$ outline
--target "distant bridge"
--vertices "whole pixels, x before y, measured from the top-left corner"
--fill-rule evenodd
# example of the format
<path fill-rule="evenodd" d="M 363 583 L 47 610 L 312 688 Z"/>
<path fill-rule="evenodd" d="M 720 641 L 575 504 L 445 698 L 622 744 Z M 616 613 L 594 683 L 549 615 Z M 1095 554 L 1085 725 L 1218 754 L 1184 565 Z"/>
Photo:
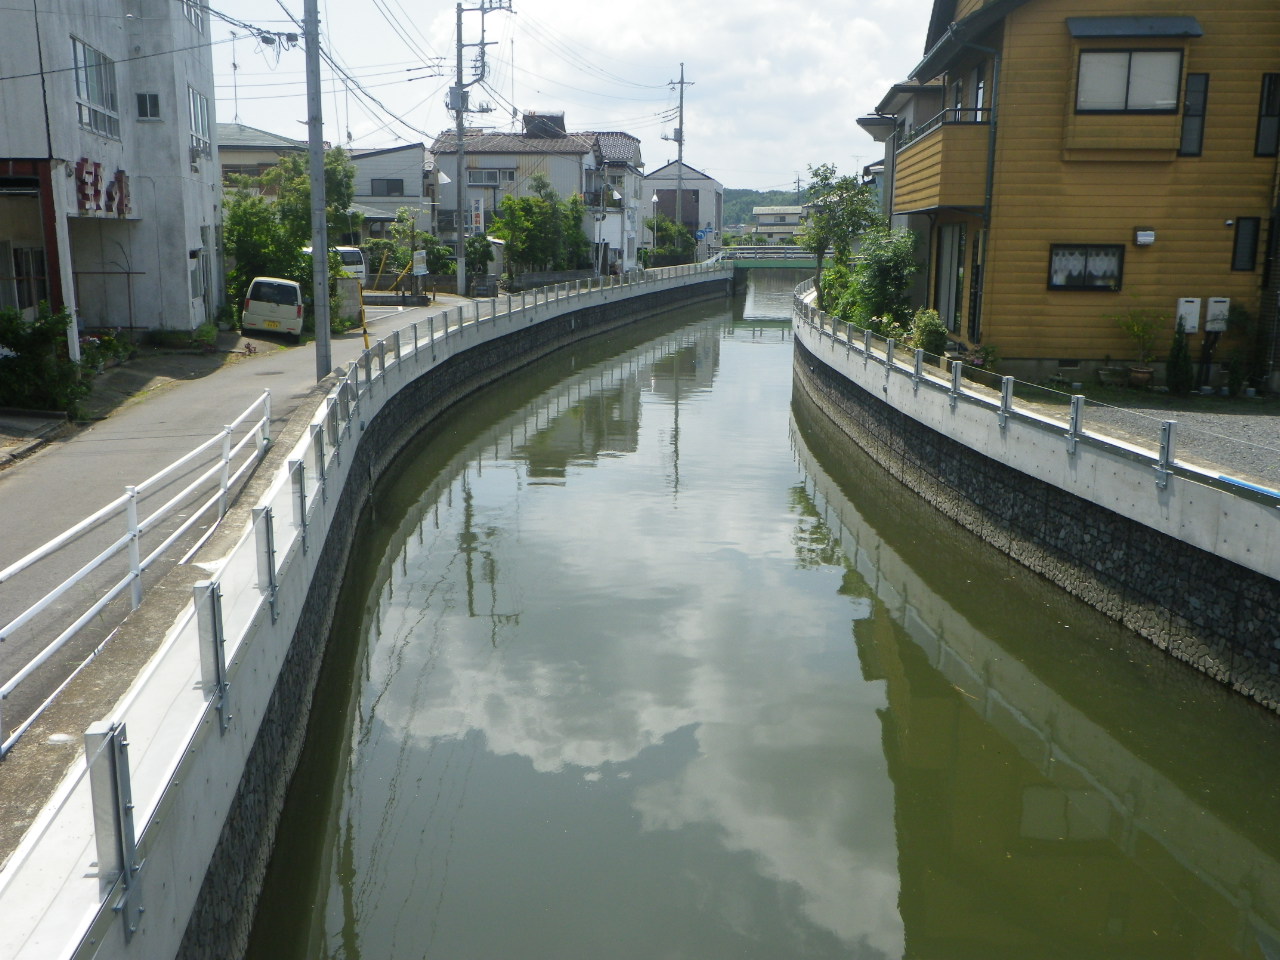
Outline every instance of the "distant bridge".
<path fill-rule="evenodd" d="M 812 253 L 801 247 L 790 245 L 769 246 L 752 245 L 729 247 L 725 248 L 720 255 L 722 259 L 734 261 L 735 270 L 742 269 L 774 268 L 797 269 L 816 269 L 816 259 Z"/>

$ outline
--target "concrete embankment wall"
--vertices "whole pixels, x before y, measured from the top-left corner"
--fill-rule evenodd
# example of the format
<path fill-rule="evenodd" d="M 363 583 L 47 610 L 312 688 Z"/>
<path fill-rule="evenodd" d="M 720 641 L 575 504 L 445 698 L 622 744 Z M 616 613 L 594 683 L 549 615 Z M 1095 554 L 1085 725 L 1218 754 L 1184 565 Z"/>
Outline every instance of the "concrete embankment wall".
<path fill-rule="evenodd" d="M 1010 556 L 1146 638 L 1161 649 L 1280 713 L 1280 540 L 1275 506 L 1173 475 L 1161 487 L 1150 463 L 1126 454 L 1119 444 L 1071 442 L 1060 426 L 1026 417 L 998 418 L 997 405 L 968 398 L 955 403 L 942 380 L 914 378 L 910 367 L 889 363 L 798 315 L 795 324 L 795 376 L 798 387 L 847 435 L 896 478 L 942 512 Z"/>

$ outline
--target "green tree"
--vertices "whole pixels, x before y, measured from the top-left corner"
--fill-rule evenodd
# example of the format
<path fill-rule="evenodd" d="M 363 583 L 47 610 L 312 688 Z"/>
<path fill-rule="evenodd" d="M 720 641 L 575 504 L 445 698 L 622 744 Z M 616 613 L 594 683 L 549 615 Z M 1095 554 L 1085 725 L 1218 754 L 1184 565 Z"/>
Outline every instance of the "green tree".
<path fill-rule="evenodd" d="M 915 236 L 909 229 L 893 230 L 883 223 L 863 234 L 859 247 L 859 256 L 852 269 L 851 283 L 846 305 L 851 314 L 845 318 L 882 333 L 891 328 L 900 332 L 912 323 L 909 291 L 912 279 L 918 269 L 915 258 Z"/>
<path fill-rule="evenodd" d="M 468 276 L 479 276 L 487 273 L 488 265 L 494 258 L 492 246 L 487 237 L 481 233 L 466 239 L 465 244 L 466 267 Z"/>
<path fill-rule="evenodd" d="M 688 262 L 692 257 L 696 248 L 696 240 L 688 228 L 661 213 L 657 213 L 652 217 L 645 220 L 645 227 L 651 231 L 655 231 L 656 243 L 655 254 L 659 256 L 680 258 L 682 262 Z"/>
<path fill-rule="evenodd" d="M 225 250 L 233 264 L 227 274 L 227 293 L 230 302 L 238 306 L 242 302 L 250 281 L 257 276 L 271 276 L 299 280 L 303 271 L 301 248 L 289 236 L 277 216 L 274 206 L 267 197 L 239 191 L 227 191 L 224 200 L 224 236 Z"/>
<path fill-rule="evenodd" d="M 817 288 L 817 307 L 824 309 L 822 280 L 827 251 L 831 250 L 838 262 L 847 264 L 859 239 L 869 230 L 883 223 L 875 190 L 849 176 L 841 176 L 833 164 L 822 164 L 809 168 L 810 178 L 808 194 L 811 205 L 800 240 L 801 244 L 816 257 L 815 281 Z"/>
<path fill-rule="evenodd" d="M 544 175 L 536 174 L 530 178 L 531 194 L 523 196 L 505 195 L 499 206 L 499 216 L 491 230 L 492 234 L 505 242 L 508 278 L 513 279 L 517 270 L 564 270 L 581 268 L 590 264 L 590 241 L 581 227 L 585 210 L 581 196 L 575 196 L 562 201 L 551 187 L 549 180 Z"/>
<path fill-rule="evenodd" d="M 300 247 L 309 246 L 312 237 L 310 199 L 309 157 L 291 154 L 282 157 L 279 162 L 251 182 L 274 200 L 276 215 L 291 242 Z M 362 216 L 350 212 L 354 196 L 355 165 L 341 147 L 327 150 L 324 157 L 327 225 L 331 239 L 343 234 L 357 232 Z"/>

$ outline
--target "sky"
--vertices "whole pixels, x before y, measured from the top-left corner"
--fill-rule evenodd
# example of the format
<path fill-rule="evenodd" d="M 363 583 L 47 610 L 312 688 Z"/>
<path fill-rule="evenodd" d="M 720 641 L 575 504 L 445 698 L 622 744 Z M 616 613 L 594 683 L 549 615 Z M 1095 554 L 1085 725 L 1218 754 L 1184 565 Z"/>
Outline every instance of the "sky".
<path fill-rule="evenodd" d="M 684 160 L 730 188 L 793 189 L 812 164 L 829 163 L 850 174 L 883 155 L 880 146 L 856 126 L 856 118 L 870 112 L 893 83 L 903 80 L 921 58 L 932 0 L 862 0 L 858 3 L 798 3 L 793 0 L 704 0 L 647 0 L 628 6 L 605 6 L 585 0 L 509 0 L 512 10 L 464 14 L 464 43 L 477 43 L 484 22 L 486 79 L 471 88 L 471 103 L 491 103 L 493 112 L 468 115 L 468 125 L 516 130 L 515 112 L 564 112 L 569 130 L 620 130 L 638 137 L 648 172 L 675 159 L 679 74 L 683 62 L 685 78 Z M 323 69 L 325 140 L 370 150 L 432 139 L 454 123 L 443 102 L 455 71 L 456 5 L 439 0 L 319 0 L 322 46 L 366 92 L 347 90 L 327 65 Z M 285 11 L 302 20 L 303 0 L 211 0 L 211 7 L 241 25 L 211 16 L 218 121 L 242 123 L 301 140 L 306 138 L 304 50 L 264 44 L 245 26 L 272 32 L 301 32 Z M 465 79 L 474 79 L 474 46 L 466 51 Z"/>

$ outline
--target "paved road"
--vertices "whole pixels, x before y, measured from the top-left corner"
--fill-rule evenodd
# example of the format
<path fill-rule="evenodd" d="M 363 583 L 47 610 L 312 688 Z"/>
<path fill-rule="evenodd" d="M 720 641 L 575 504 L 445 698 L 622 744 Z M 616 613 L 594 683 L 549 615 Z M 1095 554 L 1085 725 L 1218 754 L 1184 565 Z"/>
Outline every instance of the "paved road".
<path fill-rule="evenodd" d="M 124 405 L 107 418 L 66 438 L 48 443 L 32 455 L 0 472 L 0 570 L 122 495 L 126 485 L 136 485 L 218 433 L 269 388 L 274 435 L 316 383 L 314 346 L 277 349 L 265 339 L 259 352 L 199 379 L 176 381 L 147 395 L 145 401 Z M 7 623 L 95 555 L 123 531 L 114 529 L 97 530 L 39 564 L 32 572 L 0 586 L 0 624 Z M 107 609 L 59 659 L 0 705 L 5 728 L 22 718 L 55 686 L 69 663 L 77 662 L 118 623 L 126 610 Z M 432 306 L 415 308 L 369 307 L 366 316 L 372 339 L 469 301 L 442 294 Z M 26 629 L 0 645 L 0 684 L 9 679 L 56 634 Z M 360 331 L 333 338 L 332 357 L 336 367 L 357 359 L 364 345 Z M 150 498 L 150 504 L 161 504 L 207 465 L 202 462 Z M 95 577 L 95 587 L 118 580 L 126 569 L 122 560 Z M 80 596 L 80 610 L 90 603 Z"/>

